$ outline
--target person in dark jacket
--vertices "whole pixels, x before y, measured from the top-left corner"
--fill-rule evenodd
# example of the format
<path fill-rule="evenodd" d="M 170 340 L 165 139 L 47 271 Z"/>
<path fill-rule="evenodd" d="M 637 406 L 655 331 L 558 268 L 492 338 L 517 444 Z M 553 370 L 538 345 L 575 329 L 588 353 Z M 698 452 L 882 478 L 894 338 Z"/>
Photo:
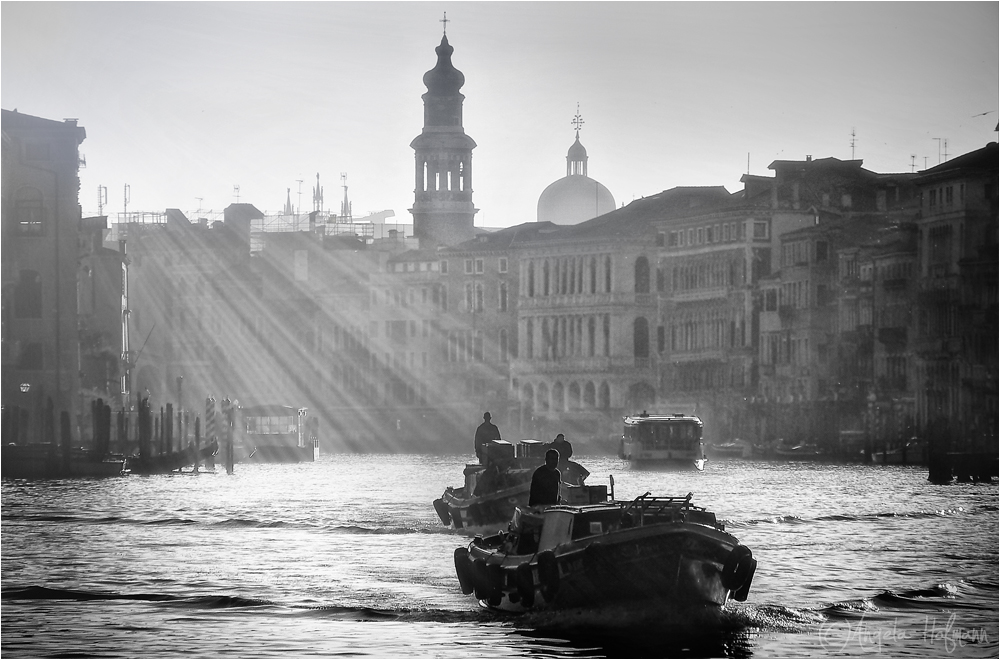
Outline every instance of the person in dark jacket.
<path fill-rule="evenodd" d="M 573 453 L 572 445 L 566 439 L 563 433 L 559 433 L 553 441 L 548 444 L 549 448 L 557 450 L 559 453 L 561 461 L 568 461 L 571 457 Z"/>
<path fill-rule="evenodd" d="M 532 475 L 529 497 L 529 506 L 558 504 L 560 497 L 561 474 L 558 468 L 559 460 L 559 451 L 550 448 L 545 455 L 545 464 L 537 468 Z"/>
<path fill-rule="evenodd" d="M 501 436 L 498 427 L 491 422 L 491 413 L 485 412 L 483 417 L 484 421 L 477 429 L 475 435 L 475 453 L 481 464 L 486 463 L 486 446 L 489 442 L 493 442 L 501 440 Z"/>

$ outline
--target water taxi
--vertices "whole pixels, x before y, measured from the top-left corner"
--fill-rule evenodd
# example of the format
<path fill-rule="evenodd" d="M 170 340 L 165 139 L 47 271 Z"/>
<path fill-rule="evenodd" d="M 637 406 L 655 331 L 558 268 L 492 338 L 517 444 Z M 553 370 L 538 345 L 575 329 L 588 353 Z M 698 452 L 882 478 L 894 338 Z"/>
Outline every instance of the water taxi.
<path fill-rule="evenodd" d="M 651 414 L 645 412 L 624 418 L 624 430 L 619 449 L 619 457 L 630 461 L 632 467 L 659 467 L 703 470 L 706 462 L 702 438 L 703 423 L 699 417 L 693 415 L 675 414 Z"/>
<path fill-rule="evenodd" d="M 254 405 L 239 408 L 237 429 L 233 443 L 237 446 L 236 454 L 239 461 L 259 463 L 294 463 L 315 461 L 319 453 L 319 446 L 314 417 L 308 418 L 308 409 L 281 405 Z"/>

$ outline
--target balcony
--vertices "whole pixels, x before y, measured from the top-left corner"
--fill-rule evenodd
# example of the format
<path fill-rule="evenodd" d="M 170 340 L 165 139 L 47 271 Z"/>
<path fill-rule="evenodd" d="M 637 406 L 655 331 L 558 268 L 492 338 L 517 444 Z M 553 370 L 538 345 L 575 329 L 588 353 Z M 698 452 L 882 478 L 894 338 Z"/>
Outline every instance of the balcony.
<path fill-rule="evenodd" d="M 731 291 L 731 287 L 714 287 L 712 288 L 703 288 L 678 292 L 669 293 L 665 296 L 673 302 L 678 303 L 723 299 L 727 297 Z"/>
<path fill-rule="evenodd" d="M 538 295 L 531 297 L 522 295 L 518 297 L 518 308 L 522 310 L 545 310 L 579 308 L 584 307 L 589 308 L 613 305 L 630 306 L 654 306 L 657 300 L 653 293 L 614 292 L 610 293 L 588 294 Z"/>

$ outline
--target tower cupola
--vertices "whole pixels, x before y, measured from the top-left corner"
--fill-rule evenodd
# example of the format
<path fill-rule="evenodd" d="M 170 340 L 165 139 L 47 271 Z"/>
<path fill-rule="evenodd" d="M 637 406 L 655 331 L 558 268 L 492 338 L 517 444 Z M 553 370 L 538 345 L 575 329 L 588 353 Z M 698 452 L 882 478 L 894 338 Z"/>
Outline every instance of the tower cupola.
<path fill-rule="evenodd" d="M 414 234 L 419 240 L 422 248 L 438 245 L 453 245 L 473 238 L 475 209 L 472 202 L 472 151 L 476 145 L 475 141 L 464 132 L 462 106 L 465 97 L 459 92 L 465 81 L 464 74 L 453 66 L 451 58 L 454 51 L 445 34 L 436 49 L 437 64 L 423 75 L 423 82 L 428 91 L 422 95 L 424 105 L 424 126 L 422 132 L 410 145 L 415 150 L 415 202 L 410 211 L 413 216 Z"/>

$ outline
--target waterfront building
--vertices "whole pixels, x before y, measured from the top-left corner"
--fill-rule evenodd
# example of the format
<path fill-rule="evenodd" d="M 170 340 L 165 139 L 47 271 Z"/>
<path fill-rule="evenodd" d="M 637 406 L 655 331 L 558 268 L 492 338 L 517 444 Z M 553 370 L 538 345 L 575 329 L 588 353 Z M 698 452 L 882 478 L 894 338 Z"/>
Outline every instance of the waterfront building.
<path fill-rule="evenodd" d="M 12 111 L 2 110 L 2 327 L 2 394 L 5 410 L 5 433 L 10 415 L 7 410 L 19 409 L 17 440 L 37 442 L 56 440 L 61 412 L 69 413 L 73 443 L 80 440 L 81 415 L 90 408 L 80 401 L 80 347 L 78 327 L 77 286 L 81 211 L 79 200 L 80 146 L 87 134 L 75 119 L 55 121 Z"/>
<path fill-rule="evenodd" d="M 997 142 L 919 173 L 916 181 L 920 191 L 920 211 L 918 221 L 918 292 L 913 327 L 916 356 L 915 392 L 919 425 L 932 428 L 939 438 L 974 446 L 988 441 L 995 451 L 997 428 L 997 303 L 998 205 Z"/>

